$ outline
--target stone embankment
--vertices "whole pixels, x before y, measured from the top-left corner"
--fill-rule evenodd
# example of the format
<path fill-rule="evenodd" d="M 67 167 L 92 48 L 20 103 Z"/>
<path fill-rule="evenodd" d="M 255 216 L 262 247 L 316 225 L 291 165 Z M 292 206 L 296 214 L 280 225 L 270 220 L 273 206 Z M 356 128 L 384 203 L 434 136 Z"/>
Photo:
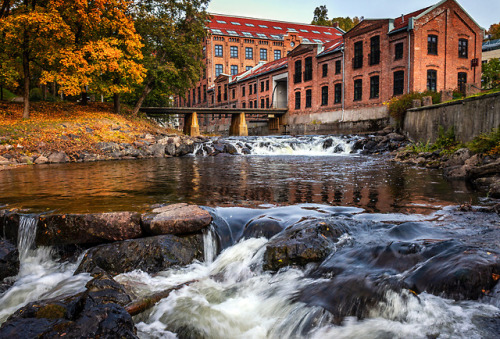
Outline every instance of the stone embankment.
<path fill-rule="evenodd" d="M 127 160 L 147 158 L 157 158 L 183 156 L 194 152 L 196 145 L 207 141 L 209 139 L 202 136 L 192 137 L 181 135 L 149 134 L 145 134 L 132 143 L 99 142 L 91 146 L 91 151 L 59 150 L 51 150 L 51 145 L 41 144 L 37 152 L 29 156 L 25 155 L 24 148 L 20 145 L 0 144 L 0 170 L 24 165 L 54 163 L 81 162 L 87 162 L 109 160 Z"/>
<path fill-rule="evenodd" d="M 496 198 L 500 198 L 500 157 L 496 155 L 473 154 L 468 148 L 462 148 L 451 154 L 443 154 L 440 149 L 433 152 L 423 152 L 416 154 L 407 150 L 401 150 L 395 154 L 394 160 L 399 162 L 412 164 L 424 167 L 442 169 L 444 176 L 450 180 L 465 180 L 470 182 L 478 188 L 487 191 L 489 197 Z"/>

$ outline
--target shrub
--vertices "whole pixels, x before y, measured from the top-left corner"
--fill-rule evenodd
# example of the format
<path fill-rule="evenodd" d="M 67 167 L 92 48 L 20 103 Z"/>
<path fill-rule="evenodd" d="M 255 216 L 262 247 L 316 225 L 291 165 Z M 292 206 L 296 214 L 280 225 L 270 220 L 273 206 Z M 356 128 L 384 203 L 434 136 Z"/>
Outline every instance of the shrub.
<path fill-rule="evenodd" d="M 484 133 L 478 136 L 468 143 L 467 142 L 467 146 L 472 152 L 477 153 L 483 153 L 492 155 L 495 154 L 500 154 L 500 126 L 499 128 L 495 128 L 489 133 Z"/>
<path fill-rule="evenodd" d="M 388 106 L 390 115 L 394 118 L 399 125 L 403 121 L 406 111 L 411 108 L 413 104 L 413 100 L 417 99 L 421 99 L 426 96 L 432 96 L 432 103 L 435 104 L 440 103 L 440 99 L 441 97 L 439 93 L 428 91 L 424 92 L 413 92 L 396 97 L 393 97 L 389 102 L 385 103 Z"/>

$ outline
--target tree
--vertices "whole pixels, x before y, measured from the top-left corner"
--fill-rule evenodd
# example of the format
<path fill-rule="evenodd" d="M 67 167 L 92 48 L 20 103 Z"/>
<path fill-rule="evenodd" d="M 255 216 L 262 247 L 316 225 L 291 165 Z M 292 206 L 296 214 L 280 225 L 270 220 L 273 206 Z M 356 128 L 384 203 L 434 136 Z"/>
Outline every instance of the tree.
<path fill-rule="evenodd" d="M 328 19 L 328 10 L 325 5 L 321 5 L 323 6 L 316 7 L 314 11 L 314 16 L 313 21 L 310 23 L 314 25 L 327 26 L 331 26 L 332 22 Z"/>
<path fill-rule="evenodd" d="M 488 35 L 490 35 L 490 39 L 494 40 L 496 39 L 500 39 L 500 23 L 496 23 L 498 24 L 492 24 L 489 28 L 487 32 Z"/>
<path fill-rule="evenodd" d="M 482 87 L 487 89 L 494 88 L 500 88 L 500 59 L 494 58 L 482 65 Z"/>
<path fill-rule="evenodd" d="M 339 24 L 339 28 L 347 32 L 348 31 L 358 24 L 360 21 L 361 20 L 357 17 L 353 17 L 352 19 L 349 17 L 337 17 L 332 19 L 332 22 L 336 22 Z"/>
<path fill-rule="evenodd" d="M 134 11 L 135 26 L 142 39 L 144 46 L 142 51 L 144 56 L 143 65 L 147 70 L 147 75 L 142 85 L 138 90 L 138 96 L 133 113 L 137 114 L 145 99 L 153 90 L 159 90 L 168 95 L 181 95 L 189 89 L 199 80 L 203 67 L 202 43 L 207 33 L 205 28 L 208 17 L 206 10 L 209 0 L 182 0 L 174 1 L 152 0 L 135 1 Z"/>

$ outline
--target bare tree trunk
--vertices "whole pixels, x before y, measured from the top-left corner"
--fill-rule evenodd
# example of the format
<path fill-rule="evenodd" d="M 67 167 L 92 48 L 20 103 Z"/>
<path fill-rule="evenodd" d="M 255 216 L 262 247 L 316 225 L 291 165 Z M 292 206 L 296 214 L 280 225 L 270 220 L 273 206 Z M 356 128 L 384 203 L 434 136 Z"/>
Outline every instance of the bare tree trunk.
<path fill-rule="evenodd" d="M 178 290 L 185 286 L 187 286 L 197 281 L 198 280 L 192 280 L 161 292 L 156 293 L 152 295 L 136 301 L 132 302 L 125 306 L 125 310 L 132 316 L 134 316 L 147 310 L 148 309 L 153 307 L 156 303 L 162 299 L 167 298 L 172 291 Z"/>
<path fill-rule="evenodd" d="M 137 116 L 138 113 L 144 101 L 147 96 L 152 91 L 153 87 L 151 86 L 152 82 L 153 81 L 147 81 L 139 98 L 133 110 L 132 115 Z"/>
<path fill-rule="evenodd" d="M 30 80 L 29 59 L 28 52 L 24 50 L 23 55 L 23 61 L 24 83 L 24 103 L 23 118 L 25 119 L 29 119 L 30 115 L 30 103 L 29 99 L 30 89 Z"/>
<path fill-rule="evenodd" d="M 120 98 L 120 94 L 116 93 L 115 93 L 113 97 L 114 103 L 114 109 L 115 113 L 119 114 L 121 110 Z"/>
<path fill-rule="evenodd" d="M 48 91 L 46 83 L 45 85 L 42 85 L 43 100 L 46 101 L 47 99 L 47 93 Z"/>
<path fill-rule="evenodd" d="M 88 104 L 88 100 L 87 93 L 84 89 L 81 93 L 81 105 L 82 105 L 86 106 Z"/>

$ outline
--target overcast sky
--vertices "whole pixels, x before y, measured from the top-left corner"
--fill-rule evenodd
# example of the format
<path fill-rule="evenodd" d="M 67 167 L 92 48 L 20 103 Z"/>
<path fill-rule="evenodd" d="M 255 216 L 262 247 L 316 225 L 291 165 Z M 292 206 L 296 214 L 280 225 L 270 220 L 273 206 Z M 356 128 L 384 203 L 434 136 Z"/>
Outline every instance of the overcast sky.
<path fill-rule="evenodd" d="M 314 0 L 310 1 L 306 0 L 211 0 L 209 7 L 209 12 L 214 13 L 244 16 L 302 23 L 310 23 L 313 18 L 314 9 L 318 6 L 327 5 L 329 18 L 338 17 L 355 16 L 369 18 L 394 18 L 417 10 L 438 3 L 438 0 L 345 0 Z M 488 29 L 491 24 L 500 22 L 500 0 L 459 0 L 460 5 L 484 28 Z"/>

